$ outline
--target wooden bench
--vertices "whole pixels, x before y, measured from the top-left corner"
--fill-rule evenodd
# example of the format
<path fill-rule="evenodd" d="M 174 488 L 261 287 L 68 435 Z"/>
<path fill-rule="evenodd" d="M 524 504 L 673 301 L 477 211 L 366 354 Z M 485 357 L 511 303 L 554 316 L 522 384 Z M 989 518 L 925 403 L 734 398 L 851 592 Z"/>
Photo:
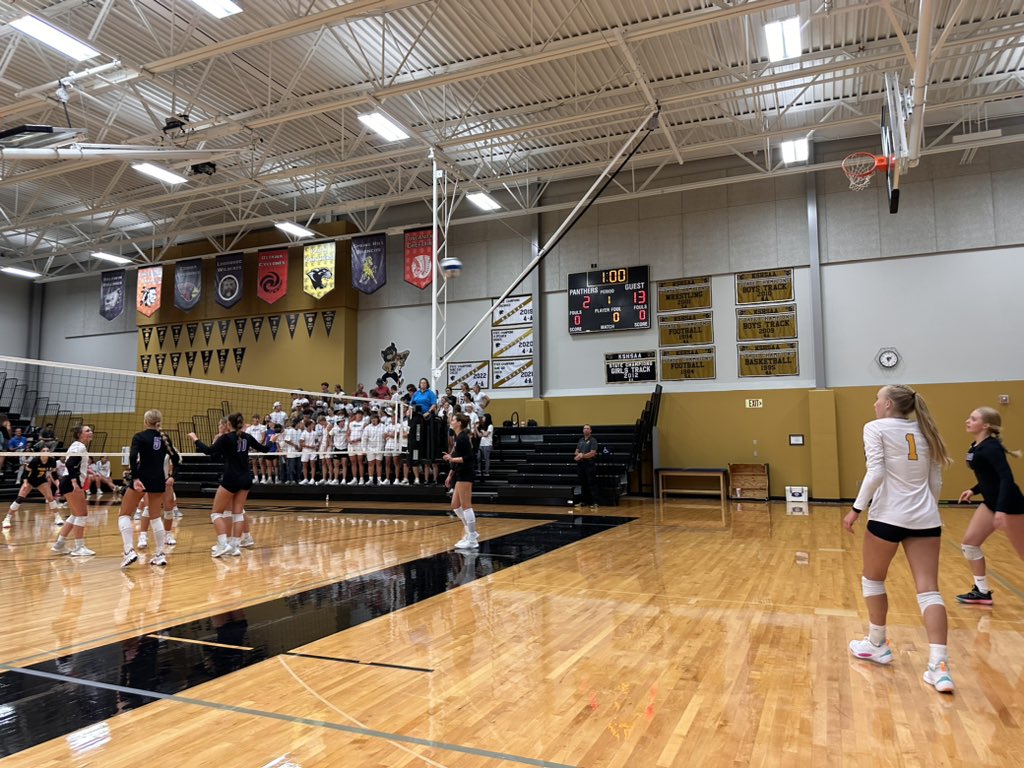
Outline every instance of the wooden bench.
<path fill-rule="evenodd" d="M 660 468 L 656 471 L 657 481 L 656 486 L 659 501 L 664 502 L 666 494 L 678 493 L 683 494 L 712 495 L 719 496 L 724 502 L 727 498 L 728 472 L 725 468 Z"/>

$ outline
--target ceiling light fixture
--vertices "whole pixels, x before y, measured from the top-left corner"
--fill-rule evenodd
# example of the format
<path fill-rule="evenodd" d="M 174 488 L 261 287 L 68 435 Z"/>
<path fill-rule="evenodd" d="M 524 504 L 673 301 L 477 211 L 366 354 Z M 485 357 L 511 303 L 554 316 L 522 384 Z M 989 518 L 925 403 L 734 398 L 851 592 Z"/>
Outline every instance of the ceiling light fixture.
<path fill-rule="evenodd" d="M 303 238 L 315 237 L 316 233 L 299 225 L 289 222 L 275 222 L 274 226 L 283 231 L 296 237 Z"/>
<path fill-rule="evenodd" d="M 31 279 L 42 277 L 41 273 L 36 272 L 15 267 L 1 267 L 0 271 L 10 274 Z"/>
<path fill-rule="evenodd" d="M 10 22 L 10 26 L 63 54 L 77 61 L 84 61 L 99 56 L 100 52 L 59 29 L 31 15 L 27 15 Z"/>
<path fill-rule="evenodd" d="M 186 178 L 151 163 L 146 162 L 132 164 L 133 169 L 151 177 L 169 184 L 179 184 L 187 182 Z"/>
<path fill-rule="evenodd" d="M 132 263 L 131 259 L 122 256 L 110 254 L 103 252 L 92 252 L 91 255 L 93 258 L 118 264 L 125 264 Z"/>
<path fill-rule="evenodd" d="M 409 134 L 407 133 L 390 119 L 382 113 L 377 112 L 367 114 L 359 115 L 357 119 L 384 139 L 389 142 L 397 141 L 409 138 Z"/>
<path fill-rule="evenodd" d="M 190 0 L 196 5 L 215 17 L 219 19 L 242 12 L 242 8 L 230 0 Z"/>
<path fill-rule="evenodd" d="M 501 205 L 488 194 L 483 192 L 467 193 L 467 199 L 479 208 L 485 211 L 493 211 L 501 209 Z"/>
<path fill-rule="evenodd" d="M 787 165 L 800 162 L 807 162 L 809 155 L 809 142 L 807 138 L 802 138 L 793 140 L 781 142 L 780 146 L 783 162 Z"/>
<path fill-rule="evenodd" d="M 799 56 L 802 52 L 801 31 L 800 17 L 792 17 L 787 19 L 766 24 L 764 28 L 768 48 L 769 60 L 775 62 Z"/>

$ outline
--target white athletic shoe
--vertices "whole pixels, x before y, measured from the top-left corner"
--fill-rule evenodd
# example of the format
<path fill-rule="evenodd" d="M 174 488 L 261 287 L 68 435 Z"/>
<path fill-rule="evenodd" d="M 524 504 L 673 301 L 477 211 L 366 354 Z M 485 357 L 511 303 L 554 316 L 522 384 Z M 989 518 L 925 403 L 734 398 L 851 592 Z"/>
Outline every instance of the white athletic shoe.
<path fill-rule="evenodd" d="M 184 516 L 177 506 L 174 506 L 172 510 L 173 518 L 176 519 L 180 519 Z"/>
<path fill-rule="evenodd" d="M 863 640 L 854 640 L 849 643 L 849 648 L 852 655 L 860 659 L 866 660 L 883 665 L 889 665 L 893 660 L 893 655 L 887 641 L 882 645 L 878 646 L 874 645 L 866 636 Z"/>
<path fill-rule="evenodd" d="M 83 545 L 77 545 L 68 553 L 73 557 L 79 557 L 92 556 L 96 553 Z"/>
<path fill-rule="evenodd" d="M 254 540 L 251 533 L 245 533 L 241 538 L 239 544 L 240 547 L 250 548 L 254 547 Z"/>
<path fill-rule="evenodd" d="M 229 546 L 229 550 L 228 554 L 231 556 L 238 557 L 241 555 L 240 546 Z"/>
<path fill-rule="evenodd" d="M 408 486 L 409 482 L 407 478 L 404 478 L 398 483 L 399 485 Z"/>
<path fill-rule="evenodd" d="M 232 547 L 226 543 L 222 544 L 218 542 L 218 543 L 212 547 L 211 556 L 215 558 L 219 558 L 222 556 L 231 552 Z"/>
<path fill-rule="evenodd" d="M 63 526 L 64 522 L 65 522 L 63 518 L 59 513 L 55 513 L 54 521 L 54 525 L 59 526 Z"/>
<path fill-rule="evenodd" d="M 150 559 L 149 564 L 152 566 L 157 566 L 166 567 L 168 563 L 164 554 L 158 554 Z"/>
<path fill-rule="evenodd" d="M 122 569 L 127 567 L 134 563 L 138 560 L 138 555 L 134 549 L 131 549 L 127 552 L 126 552 L 120 566 Z"/>
<path fill-rule="evenodd" d="M 418 477 L 414 479 L 414 485 L 420 485 L 421 483 L 420 479 Z"/>
<path fill-rule="evenodd" d="M 165 534 L 165 546 L 176 546 L 176 539 L 172 533 L 169 532 Z"/>
<path fill-rule="evenodd" d="M 479 538 L 478 534 L 468 534 L 455 544 L 455 549 L 479 549 Z"/>
<path fill-rule="evenodd" d="M 51 551 L 58 554 L 69 554 L 70 552 L 65 542 L 57 541 L 50 547 Z"/>
<path fill-rule="evenodd" d="M 385 479 L 379 482 L 382 485 L 390 485 L 390 480 L 386 479 Z"/>
<path fill-rule="evenodd" d="M 347 485 L 348 485 L 352 486 L 357 484 L 357 479 L 354 477 L 348 481 Z"/>
<path fill-rule="evenodd" d="M 948 671 L 947 662 L 942 661 L 935 665 L 929 664 L 923 676 L 924 681 L 933 686 L 938 692 L 945 693 L 953 693 L 955 686 Z"/>
<path fill-rule="evenodd" d="M 138 549 L 148 549 L 148 538 L 146 532 L 139 533 L 138 544 Z"/>
<path fill-rule="evenodd" d="M 2 529 L 7 529 L 11 527 L 12 523 L 10 515 L 9 514 L 5 516 L 2 525 Z"/>

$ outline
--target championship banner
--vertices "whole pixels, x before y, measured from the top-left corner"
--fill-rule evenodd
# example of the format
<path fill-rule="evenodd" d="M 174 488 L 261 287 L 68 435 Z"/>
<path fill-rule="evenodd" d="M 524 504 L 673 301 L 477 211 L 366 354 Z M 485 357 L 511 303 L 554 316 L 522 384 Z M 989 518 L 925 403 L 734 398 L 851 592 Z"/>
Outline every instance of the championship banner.
<path fill-rule="evenodd" d="M 271 305 L 287 293 L 287 285 L 288 249 L 264 251 L 258 252 L 258 298 Z"/>
<path fill-rule="evenodd" d="M 244 359 L 246 348 L 244 347 L 237 347 L 232 350 L 236 367 L 236 372 L 240 372 Z"/>
<path fill-rule="evenodd" d="M 229 354 L 229 350 L 225 348 L 220 348 L 216 350 L 216 352 L 220 371 L 222 374 L 224 373 Z"/>
<path fill-rule="evenodd" d="M 492 362 L 494 383 L 493 389 L 525 387 L 532 387 L 534 378 L 533 359 L 498 359 Z"/>
<path fill-rule="evenodd" d="M 173 341 L 175 347 L 178 347 L 181 338 L 182 330 L 182 324 L 176 324 L 171 326 L 171 333 Z"/>
<path fill-rule="evenodd" d="M 170 355 L 171 366 L 173 375 L 177 375 L 180 362 L 182 356 L 180 352 L 171 352 Z"/>
<path fill-rule="evenodd" d="M 146 354 L 148 355 L 140 355 L 140 366 L 143 373 L 148 373 L 150 368 L 151 363 L 152 355 Z"/>
<path fill-rule="evenodd" d="M 716 378 L 716 354 L 714 345 L 698 347 L 660 350 L 661 376 L 661 381 L 680 381 L 712 379 Z"/>
<path fill-rule="evenodd" d="M 372 294 L 386 283 L 386 235 L 379 234 L 363 237 L 352 238 L 351 245 L 352 284 L 356 290 L 366 294 Z"/>
<path fill-rule="evenodd" d="M 281 321 L 281 315 L 273 315 L 268 317 L 268 321 L 271 331 L 273 340 L 276 340 Z"/>
<path fill-rule="evenodd" d="M 244 265 L 243 254 L 231 254 L 217 257 L 215 275 L 215 298 L 217 303 L 226 309 L 233 306 L 242 298 Z"/>
<path fill-rule="evenodd" d="M 499 328 L 491 330 L 492 342 L 491 353 L 492 358 L 533 356 L 534 352 L 534 340 L 532 327 L 523 327 L 519 328 Z"/>
<path fill-rule="evenodd" d="M 605 365 L 606 383 L 610 384 L 617 383 L 651 382 L 657 381 L 657 356 L 654 350 L 638 352 L 604 353 Z"/>
<path fill-rule="evenodd" d="M 204 375 L 208 374 L 213 355 L 213 350 L 202 350 L 200 354 L 203 366 Z"/>
<path fill-rule="evenodd" d="M 261 316 L 252 318 L 250 321 L 254 338 L 258 343 L 260 336 L 264 322 L 264 318 Z"/>
<path fill-rule="evenodd" d="M 214 326 L 213 321 L 204 321 L 202 324 L 202 328 L 206 345 L 209 345 L 211 338 Z"/>
<path fill-rule="evenodd" d="M 100 309 L 99 314 L 105 319 L 110 321 L 120 316 L 124 309 L 125 279 L 125 270 L 114 270 L 101 273 L 100 292 Z"/>
<path fill-rule="evenodd" d="M 773 344 L 738 344 L 737 349 L 739 365 L 739 377 L 795 376 L 799 374 L 798 342 L 781 342 Z"/>
<path fill-rule="evenodd" d="M 197 356 L 197 351 L 187 351 L 185 354 L 186 363 L 190 377 L 192 375 Z"/>
<path fill-rule="evenodd" d="M 242 342 L 246 327 L 247 323 L 247 318 L 236 318 L 234 322 L 237 338 L 239 343 Z"/>
<path fill-rule="evenodd" d="M 139 269 L 137 287 L 137 311 L 147 317 L 151 317 L 160 309 L 163 266 L 152 266 Z"/>
<path fill-rule="evenodd" d="M 736 304 L 764 303 L 790 301 L 794 300 L 793 277 L 793 271 L 790 267 L 784 269 L 770 270 L 742 273 L 737 273 L 735 277 L 736 287 Z"/>
<path fill-rule="evenodd" d="M 230 320 L 226 319 L 222 319 L 217 321 L 218 328 L 222 344 L 226 343 L 226 339 L 230 328 Z"/>
<path fill-rule="evenodd" d="M 167 355 L 162 353 L 154 355 L 156 364 L 157 372 L 158 374 L 163 375 Z"/>
<path fill-rule="evenodd" d="M 160 349 L 162 349 L 164 346 L 167 334 L 167 326 L 157 326 L 157 335 Z"/>
<path fill-rule="evenodd" d="M 336 244 L 333 240 L 329 242 L 306 245 L 303 250 L 303 291 L 318 300 L 335 288 L 336 254 Z"/>
<path fill-rule="evenodd" d="M 753 340 L 786 339 L 797 339 L 797 307 L 795 303 L 779 305 L 736 309 L 737 329 L 737 341 Z"/>
<path fill-rule="evenodd" d="M 404 280 L 422 290 L 432 283 L 433 276 L 432 272 L 433 228 L 409 230 L 404 233 Z"/>
<path fill-rule="evenodd" d="M 314 312 L 307 312 L 303 313 L 306 328 L 307 328 L 308 337 L 312 337 L 318 312 L 312 311 Z"/>
<path fill-rule="evenodd" d="M 456 362 L 447 364 L 447 385 L 455 389 L 465 381 L 471 387 L 478 382 L 483 389 L 489 388 L 489 361 L 478 361 L 474 362 Z"/>
<path fill-rule="evenodd" d="M 297 326 L 299 315 L 298 313 L 286 313 L 286 323 L 291 337 L 293 340 Z"/>
<path fill-rule="evenodd" d="M 195 340 L 196 336 L 199 325 L 198 323 L 193 322 L 186 324 L 186 330 L 189 341 L 189 345 L 193 347 Z"/>
<path fill-rule="evenodd" d="M 492 327 L 502 326 L 533 325 L 533 299 L 531 295 L 524 296 L 510 296 L 503 300 L 495 309 L 492 314 Z"/>
<path fill-rule="evenodd" d="M 148 349 L 152 336 L 154 330 L 152 326 L 148 326 L 140 329 L 141 334 L 144 342 L 144 347 Z"/>
<path fill-rule="evenodd" d="M 336 310 L 322 311 L 322 318 L 327 336 L 330 337 L 336 316 Z"/>
<path fill-rule="evenodd" d="M 705 312 L 688 312 L 658 316 L 659 346 L 669 346 L 703 344 L 714 344 L 713 319 L 712 311 Z"/>
<path fill-rule="evenodd" d="M 658 286 L 658 312 L 666 312 L 699 309 L 710 309 L 712 305 L 712 289 L 710 277 L 696 277 L 673 280 L 659 281 Z"/>
<path fill-rule="evenodd" d="M 187 311 L 196 307 L 200 300 L 202 287 L 202 260 L 198 258 L 180 262 L 175 265 L 175 277 L 174 304 L 176 308 Z"/>

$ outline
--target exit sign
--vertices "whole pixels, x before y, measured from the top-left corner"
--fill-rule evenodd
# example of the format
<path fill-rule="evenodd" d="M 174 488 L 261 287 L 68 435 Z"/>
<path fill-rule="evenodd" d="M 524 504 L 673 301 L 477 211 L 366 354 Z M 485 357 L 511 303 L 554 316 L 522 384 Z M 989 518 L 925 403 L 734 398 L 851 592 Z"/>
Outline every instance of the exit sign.
<path fill-rule="evenodd" d="M 745 400 L 745 407 L 749 409 L 758 409 L 763 408 L 763 399 L 755 398 L 750 398 Z"/>

